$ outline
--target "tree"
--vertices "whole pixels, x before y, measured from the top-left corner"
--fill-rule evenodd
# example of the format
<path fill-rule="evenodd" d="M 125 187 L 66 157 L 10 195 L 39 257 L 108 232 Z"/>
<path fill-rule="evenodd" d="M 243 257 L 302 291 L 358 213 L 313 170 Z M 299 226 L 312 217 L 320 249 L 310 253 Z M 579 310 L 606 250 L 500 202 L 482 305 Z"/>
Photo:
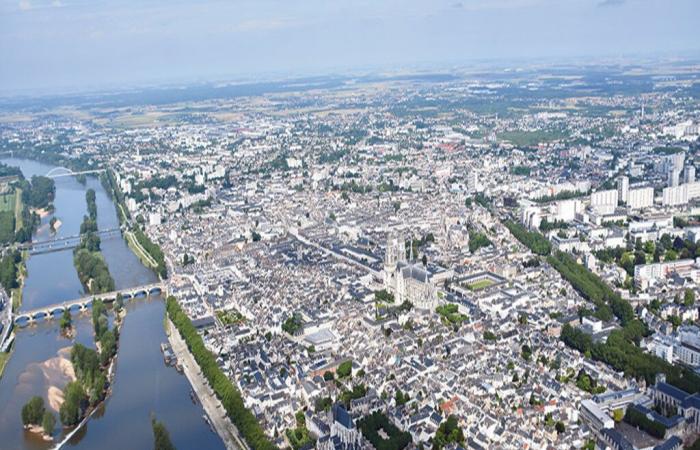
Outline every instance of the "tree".
<path fill-rule="evenodd" d="M 23 425 L 27 426 L 30 425 L 38 425 L 41 423 L 45 410 L 44 402 L 43 398 L 38 396 L 34 396 L 24 405 L 21 411 L 21 414 Z"/>
<path fill-rule="evenodd" d="M 175 447 L 172 442 L 170 438 L 169 433 L 164 424 L 158 421 L 154 418 L 152 418 L 152 429 L 154 437 L 154 450 L 175 450 Z"/>
<path fill-rule="evenodd" d="M 695 293 L 692 289 L 688 288 L 686 288 L 684 292 L 684 305 L 688 307 L 692 307 L 694 305 L 695 301 Z"/>
<path fill-rule="evenodd" d="M 187 344 L 203 374 L 211 386 L 216 396 L 220 399 L 227 414 L 239 431 L 252 450 L 273 450 L 278 449 L 268 438 L 260 425 L 251 411 L 245 407 L 241 393 L 231 382 L 218 365 L 215 357 L 206 347 L 201 337 L 187 315 L 181 308 L 174 297 L 167 297 L 166 306 L 169 317 Z"/>
<path fill-rule="evenodd" d="M 116 337 L 114 332 L 110 330 L 104 332 L 100 338 L 101 349 L 100 354 L 100 362 L 102 366 L 107 365 L 112 358 L 116 353 Z"/>
<path fill-rule="evenodd" d="M 397 406 L 403 405 L 409 401 L 410 401 L 410 397 L 407 393 L 405 394 L 399 389 L 398 388 L 395 394 L 395 399 Z"/>
<path fill-rule="evenodd" d="M 349 360 L 341 363 L 338 367 L 336 371 L 336 375 L 337 374 L 339 378 L 345 378 L 351 376 L 352 366 L 352 362 L 353 361 Z"/>
<path fill-rule="evenodd" d="M 557 421 L 555 425 L 555 428 L 558 434 L 561 434 L 565 432 L 565 426 L 563 422 L 559 421 Z"/>
<path fill-rule="evenodd" d="M 464 443 L 464 436 L 463 431 L 459 428 L 456 416 L 450 415 L 445 421 L 441 422 L 433 440 L 433 450 L 440 450 L 446 445 L 452 443 Z"/>
<path fill-rule="evenodd" d="M 82 404 L 86 399 L 86 394 L 80 382 L 75 381 L 69 383 L 64 390 L 64 401 L 59 409 L 59 414 L 61 422 L 66 426 L 70 426 L 78 424 L 80 420 L 82 411 Z"/>
<path fill-rule="evenodd" d="M 49 436 L 53 434 L 56 422 L 56 420 L 53 414 L 47 410 L 44 412 L 41 424 L 45 434 L 49 435 Z"/>
<path fill-rule="evenodd" d="M 67 307 L 63 312 L 60 322 L 60 328 L 65 331 L 66 330 L 70 329 L 72 326 L 72 317 Z"/>

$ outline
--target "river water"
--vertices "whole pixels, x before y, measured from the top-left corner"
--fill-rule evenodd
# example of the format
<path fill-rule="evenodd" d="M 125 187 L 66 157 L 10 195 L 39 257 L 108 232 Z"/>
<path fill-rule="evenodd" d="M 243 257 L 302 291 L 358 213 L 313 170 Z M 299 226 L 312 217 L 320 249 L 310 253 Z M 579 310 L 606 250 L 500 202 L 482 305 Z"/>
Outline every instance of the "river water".
<path fill-rule="evenodd" d="M 116 372 L 111 396 L 84 428 L 72 438 L 65 448 L 117 450 L 154 448 L 150 422 L 151 415 L 164 422 L 176 447 L 180 449 L 224 449 L 222 442 L 203 420 L 203 408 L 190 399 L 190 386 L 186 378 L 164 364 L 159 344 L 168 341 L 163 329 L 164 303 L 160 297 L 129 301 L 126 306 L 127 314 L 121 331 Z M 17 328 L 13 353 L 0 380 L 0 450 L 23 449 L 44 450 L 52 446 L 22 429 L 20 413 L 22 407 L 31 396 L 40 395 L 48 402 L 53 391 L 64 386 L 67 380 L 61 369 L 61 355 L 73 342 L 59 334 L 58 323 L 42 321 L 24 328 Z M 73 177 L 56 178 L 55 212 L 42 218 L 42 224 L 33 238 L 38 241 L 51 238 L 78 235 L 82 218 L 87 212 L 85 193 L 88 188 L 95 189 L 98 212 L 98 225 L 101 230 L 118 227 L 118 221 L 114 205 L 97 179 L 89 176 L 85 187 Z M 58 303 L 85 295 L 73 264 L 71 249 L 61 251 L 30 256 L 27 262 L 28 276 L 24 284 L 22 310 Z M 154 282 L 158 279 L 151 270 L 144 267 L 120 236 L 102 239 L 102 252 L 118 289 Z M 25 177 L 47 174 L 54 166 L 29 160 L 3 159 L 4 163 L 20 167 Z M 76 341 L 93 347 L 93 332 L 89 314 L 75 314 Z M 53 215 L 63 222 L 55 236 L 51 235 L 48 223 Z M 59 424 L 54 435 L 58 440 L 64 432 Z"/>

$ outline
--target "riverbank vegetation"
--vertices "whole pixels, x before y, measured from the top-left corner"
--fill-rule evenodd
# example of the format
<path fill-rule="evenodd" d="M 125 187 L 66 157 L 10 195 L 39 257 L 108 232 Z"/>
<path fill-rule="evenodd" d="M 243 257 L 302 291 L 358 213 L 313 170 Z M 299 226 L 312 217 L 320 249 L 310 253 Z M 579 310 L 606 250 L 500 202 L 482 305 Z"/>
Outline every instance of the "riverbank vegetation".
<path fill-rule="evenodd" d="M 167 269 L 164 255 L 160 247 L 149 238 L 140 228 L 136 227 L 133 232 L 136 241 L 141 248 L 150 255 L 152 259 L 156 262 L 156 266 L 154 269 L 159 276 L 163 279 L 168 278 Z"/>
<path fill-rule="evenodd" d="M 100 174 L 100 180 L 103 187 L 111 199 L 115 200 L 115 206 L 120 225 L 123 224 L 131 218 L 128 209 L 126 208 L 125 197 L 117 182 L 114 174 L 111 169 L 108 169 Z"/>
<path fill-rule="evenodd" d="M 86 191 L 86 198 L 88 213 L 89 218 L 94 221 L 96 221 L 97 217 L 96 192 L 91 188 Z"/>
<path fill-rule="evenodd" d="M 31 180 L 37 184 L 35 185 L 24 179 L 19 168 L 8 166 L 0 163 L 0 173 L 9 173 L 1 176 L 16 176 L 15 181 L 9 183 L 6 190 L 0 197 L 0 244 L 8 244 L 16 242 L 25 242 L 29 240 L 40 223 L 40 218 L 36 213 L 31 211 L 30 207 L 51 209 L 55 188 L 52 180 L 45 177 L 35 177 Z M 45 195 L 46 199 L 38 200 L 40 195 Z"/>
<path fill-rule="evenodd" d="M 77 248 L 74 254 L 74 262 L 80 281 L 88 290 L 92 294 L 98 294 L 113 291 L 115 287 L 114 281 L 109 272 L 108 267 L 104 259 L 100 253 L 96 251 L 90 251 L 84 248 Z"/>
<path fill-rule="evenodd" d="M 3 373 L 11 354 L 10 350 L 7 351 L 9 352 L 0 352 L 0 378 L 2 378 Z"/>
<path fill-rule="evenodd" d="M 78 343 L 71 348 L 71 360 L 76 376 L 76 381 L 68 384 L 64 390 L 64 401 L 59 410 L 61 421 L 65 426 L 73 426 L 78 424 L 86 414 L 89 407 L 95 407 L 105 399 L 109 384 L 108 373 L 109 367 L 117 353 L 118 335 L 118 328 L 109 329 L 106 306 L 101 299 L 93 300 L 92 319 L 98 350 L 90 348 Z"/>
<path fill-rule="evenodd" d="M 30 181 L 23 179 L 18 182 L 18 186 L 22 192 L 22 201 L 31 208 L 42 209 L 52 209 L 56 191 L 54 179 L 42 176 L 33 176 Z"/>
<path fill-rule="evenodd" d="M 187 315 L 181 308 L 175 298 L 171 296 L 166 300 L 166 307 L 167 313 L 187 345 L 205 377 L 222 403 L 227 414 L 250 447 L 254 450 L 270 450 L 277 448 L 268 438 L 252 412 L 245 407 L 241 394 L 219 367 L 214 356 L 206 347 L 201 337 Z"/>
<path fill-rule="evenodd" d="M 38 396 L 33 396 L 23 407 L 21 411 L 21 415 L 23 426 L 28 429 L 35 432 L 39 432 L 50 438 L 53 433 L 55 425 L 55 418 L 51 412 L 46 409 L 43 398 Z"/>
<path fill-rule="evenodd" d="M 175 450 L 175 447 L 172 442 L 169 433 L 167 429 L 163 423 L 158 421 L 153 417 L 151 421 L 152 429 L 154 437 L 154 450 Z"/>
<path fill-rule="evenodd" d="M 0 260 L 0 283 L 8 294 L 15 288 L 19 287 L 19 265 L 22 261 L 21 251 L 15 250 L 6 253 Z"/>
<path fill-rule="evenodd" d="M 86 193 L 86 199 L 88 207 L 89 216 L 84 216 L 80 229 L 81 241 L 74 251 L 74 264 L 80 280 L 90 293 L 95 294 L 113 291 L 115 286 L 114 281 L 109 272 L 108 266 L 100 252 L 101 241 L 98 235 L 97 216 L 97 212 L 95 200 L 95 190 L 89 189 Z"/>

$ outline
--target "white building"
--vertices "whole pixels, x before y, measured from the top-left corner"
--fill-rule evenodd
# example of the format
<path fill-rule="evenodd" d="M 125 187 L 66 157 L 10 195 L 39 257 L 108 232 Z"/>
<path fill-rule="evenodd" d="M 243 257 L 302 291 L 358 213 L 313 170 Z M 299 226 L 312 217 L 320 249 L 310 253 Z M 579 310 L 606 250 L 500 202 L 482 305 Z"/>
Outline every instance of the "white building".
<path fill-rule="evenodd" d="M 662 204 L 665 206 L 674 206 L 686 204 L 688 203 L 688 192 L 687 185 L 682 185 L 678 186 L 664 188 L 663 191 Z"/>
<path fill-rule="evenodd" d="M 685 167 L 683 174 L 683 179 L 684 183 L 694 183 L 695 181 L 695 167 L 689 165 Z"/>
<path fill-rule="evenodd" d="M 647 208 L 653 206 L 654 196 L 654 191 L 652 187 L 645 187 L 643 188 L 632 189 L 628 191 L 627 203 L 631 209 L 638 209 Z"/>
<path fill-rule="evenodd" d="M 620 176 L 617 181 L 618 197 L 620 201 L 626 204 L 628 202 L 629 186 L 629 178 L 625 176 Z"/>
<path fill-rule="evenodd" d="M 599 211 L 603 213 L 609 213 L 613 211 L 618 204 L 618 190 L 614 189 L 610 190 L 599 191 L 592 193 L 590 197 L 590 204 L 593 209 Z"/>

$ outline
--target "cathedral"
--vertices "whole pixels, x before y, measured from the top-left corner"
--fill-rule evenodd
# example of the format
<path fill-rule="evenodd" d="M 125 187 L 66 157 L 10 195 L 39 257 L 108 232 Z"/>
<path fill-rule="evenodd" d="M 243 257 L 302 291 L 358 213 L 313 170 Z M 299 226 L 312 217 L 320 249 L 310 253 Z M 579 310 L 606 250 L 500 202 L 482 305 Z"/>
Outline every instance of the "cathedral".
<path fill-rule="evenodd" d="M 438 305 L 437 291 L 431 278 L 431 274 L 422 264 L 412 262 L 413 257 L 411 248 L 411 257 L 407 260 L 406 255 L 405 240 L 399 236 L 390 236 L 387 242 L 383 274 L 384 288 L 394 295 L 398 304 L 408 301 L 416 308 L 424 310 L 434 310 Z"/>

